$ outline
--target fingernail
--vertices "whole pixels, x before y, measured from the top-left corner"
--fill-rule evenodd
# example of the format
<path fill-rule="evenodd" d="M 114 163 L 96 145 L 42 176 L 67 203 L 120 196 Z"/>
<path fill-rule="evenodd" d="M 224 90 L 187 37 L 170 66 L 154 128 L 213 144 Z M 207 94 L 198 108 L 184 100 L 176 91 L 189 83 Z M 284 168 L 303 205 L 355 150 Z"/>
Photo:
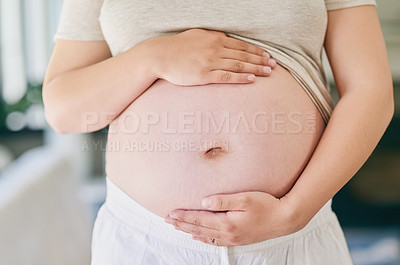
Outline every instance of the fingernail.
<path fill-rule="evenodd" d="M 274 67 L 276 65 L 276 61 L 272 59 L 271 58 L 268 62 L 268 65 L 272 67 Z"/>
<path fill-rule="evenodd" d="M 263 52 L 263 56 L 268 57 L 269 59 L 270 55 L 266 52 Z"/>
<path fill-rule="evenodd" d="M 263 72 L 269 74 L 272 72 L 271 68 L 269 67 L 263 67 Z"/>
<path fill-rule="evenodd" d="M 171 218 L 168 216 L 164 219 L 165 222 L 171 224 L 172 222 Z"/>
<path fill-rule="evenodd" d="M 248 75 L 247 79 L 250 81 L 254 81 L 255 77 L 254 75 Z"/>
<path fill-rule="evenodd" d="M 202 207 L 207 209 L 211 208 L 211 199 L 207 198 L 205 199 L 203 199 L 202 202 Z"/>

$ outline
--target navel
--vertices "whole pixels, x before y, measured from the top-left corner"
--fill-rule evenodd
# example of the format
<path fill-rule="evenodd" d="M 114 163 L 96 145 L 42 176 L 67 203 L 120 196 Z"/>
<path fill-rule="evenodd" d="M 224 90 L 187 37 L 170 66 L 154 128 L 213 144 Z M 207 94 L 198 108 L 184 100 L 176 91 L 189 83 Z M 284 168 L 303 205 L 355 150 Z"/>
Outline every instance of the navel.
<path fill-rule="evenodd" d="M 225 151 L 222 147 L 212 147 L 205 151 L 202 155 L 205 159 L 209 159 L 212 160 L 220 158 L 224 155 Z"/>

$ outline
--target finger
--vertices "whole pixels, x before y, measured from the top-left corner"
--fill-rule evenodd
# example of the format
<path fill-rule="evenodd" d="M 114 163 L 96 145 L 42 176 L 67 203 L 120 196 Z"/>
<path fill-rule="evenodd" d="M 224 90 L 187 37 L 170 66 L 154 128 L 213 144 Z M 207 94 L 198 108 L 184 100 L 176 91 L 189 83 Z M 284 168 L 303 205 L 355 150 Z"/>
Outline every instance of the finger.
<path fill-rule="evenodd" d="M 222 238 L 224 232 L 214 229 L 211 228 L 194 225 L 190 223 L 183 222 L 175 219 L 171 219 L 171 223 L 175 228 L 176 229 L 192 235 L 209 237 L 217 239 L 221 239 L 221 236 Z"/>
<path fill-rule="evenodd" d="M 223 230 L 221 224 L 228 223 L 226 222 L 227 214 L 224 212 L 213 212 L 205 211 L 185 210 L 175 210 L 169 213 L 169 217 L 170 217 L 181 222 L 184 222 L 199 226 L 210 228 L 218 230 Z"/>
<path fill-rule="evenodd" d="M 250 83 L 254 82 L 255 78 L 255 74 L 241 73 L 236 73 L 228 71 L 220 70 L 213 70 L 208 73 L 206 78 L 208 83 Z"/>
<path fill-rule="evenodd" d="M 252 64 L 250 63 L 245 63 L 240 61 L 228 59 L 221 59 L 216 63 L 218 68 L 218 69 L 232 72 L 241 73 L 245 73 L 254 74 L 260 76 L 268 76 L 270 75 L 272 71 L 271 67 Z M 214 70 L 218 70 L 216 69 L 211 69 Z"/>
<path fill-rule="evenodd" d="M 218 240 L 216 239 L 203 236 L 192 235 L 192 238 L 195 240 L 201 241 L 201 242 L 212 245 L 217 246 L 223 246 L 228 247 L 233 246 L 235 245 L 226 241 L 223 241 L 219 239 Z"/>
<path fill-rule="evenodd" d="M 263 65 L 267 66 L 269 62 L 270 61 L 274 61 L 273 59 L 262 56 L 257 55 L 242 51 L 231 49 L 224 49 L 221 54 L 222 58 L 227 59 L 232 59 L 247 63 L 249 63 L 259 65 Z"/>
<path fill-rule="evenodd" d="M 228 194 L 218 195 L 214 195 L 206 198 L 202 200 L 202 204 L 203 208 L 213 211 L 245 211 L 251 204 L 251 198 L 249 192 L 243 193 Z"/>
<path fill-rule="evenodd" d="M 267 57 L 271 56 L 263 49 L 247 42 L 230 37 L 227 37 L 223 39 L 223 43 L 224 47 L 231 49 L 239 50 L 244 51 L 258 55 Z"/>

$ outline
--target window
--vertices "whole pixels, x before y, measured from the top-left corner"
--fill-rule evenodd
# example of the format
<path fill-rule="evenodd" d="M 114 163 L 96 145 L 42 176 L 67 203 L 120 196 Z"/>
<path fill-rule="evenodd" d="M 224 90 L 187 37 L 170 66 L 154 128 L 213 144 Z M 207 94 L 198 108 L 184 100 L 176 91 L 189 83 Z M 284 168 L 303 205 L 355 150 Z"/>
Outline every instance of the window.
<path fill-rule="evenodd" d="M 62 0 L 0 0 L 0 81 L 0 131 L 43 130 L 46 126 L 41 95 L 42 82 L 43 80 L 53 45 L 53 36 L 58 23 L 58 19 L 62 5 Z"/>

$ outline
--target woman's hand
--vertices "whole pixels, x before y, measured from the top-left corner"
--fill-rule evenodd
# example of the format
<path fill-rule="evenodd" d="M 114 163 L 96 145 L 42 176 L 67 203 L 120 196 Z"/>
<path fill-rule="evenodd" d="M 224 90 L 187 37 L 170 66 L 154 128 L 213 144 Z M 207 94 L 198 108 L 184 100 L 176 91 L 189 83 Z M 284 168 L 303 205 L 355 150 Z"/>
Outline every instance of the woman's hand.
<path fill-rule="evenodd" d="M 297 216 L 294 207 L 289 203 L 289 199 L 285 197 L 278 199 L 268 193 L 260 192 L 245 192 L 236 194 L 220 195 L 213 195 L 203 200 L 202 204 L 205 210 L 186 210 L 178 209 L 170 212 L 165 221 L 174 225 L 176 229 L 192 234 L 193 239 L 201 241 L 205 243 L 221 246 L 229 246 L 250 244 L 285 235 L 298 231 L 308 223 L 308 220 L 303 220 Z"/>
<path fill-rule="evenodd" d="M 167 37 L 156 37 L 145 42 L 149 45 L 150 50 L 156 59 L 154 70 L 156 76 L 177 85 L 202 85 L 212 83 L 250 83 L 254 81 L 255 75 L 264 76 L 269 76 L 276 63 L 263 49 L 243 41 L 232 38 L 221 32 L 198 29 L 190 29 L 179 34 Z"/>

